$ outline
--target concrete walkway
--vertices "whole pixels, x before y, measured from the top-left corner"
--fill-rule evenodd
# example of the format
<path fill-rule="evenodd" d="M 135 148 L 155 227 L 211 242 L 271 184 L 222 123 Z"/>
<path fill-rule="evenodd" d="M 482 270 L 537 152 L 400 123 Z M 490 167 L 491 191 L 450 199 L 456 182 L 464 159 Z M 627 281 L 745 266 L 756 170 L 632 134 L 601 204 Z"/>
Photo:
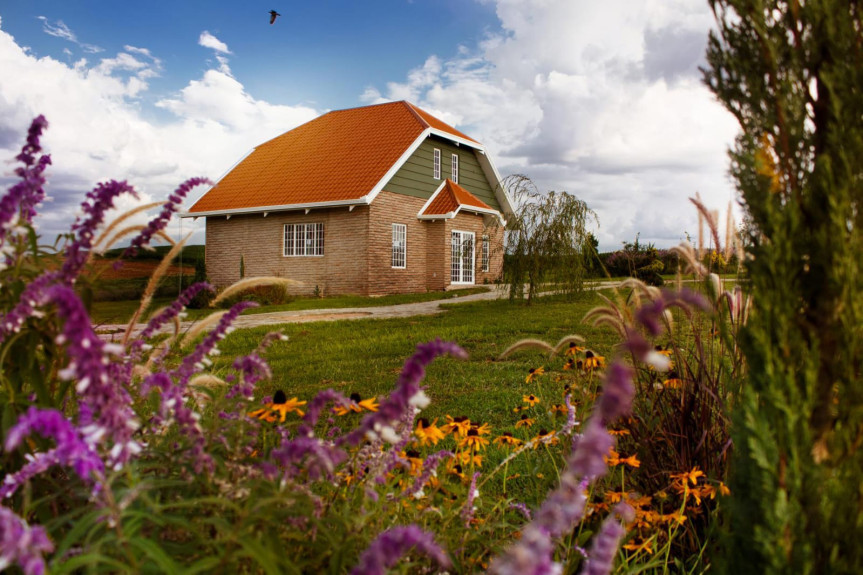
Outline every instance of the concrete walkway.
<path fill-rule="evenodd" d="M 285 311 L 280 311 L 242 315 L 236 319 L 232 325 L 237 329 L 289 323 L 315 322 L 366 319 L 378 319 L 401 318 L 437 314 L 447 311 L 440 305 L 488 300 L 503 299 L 508 298 L 508 291 L 493 287 L 487 292 L 473 294 L 432 301 L 385 306 Z M 127 324 L 106 324 L 96 326 L 96 331 L 105 340 L 120 339 L 127 328 Z M 584 285 L 587 289 L 603 289 L 617 286 L 620 282 L 597 282 Z M 185 332 L 197 322 L 184 320 L 181 324 L 181 333 Z M 144 330 L 146 324 L 136 324 L 133 334 Z M 166 332 L 172 330 L 174 325 L 170 325 L 159 331 Z"/>

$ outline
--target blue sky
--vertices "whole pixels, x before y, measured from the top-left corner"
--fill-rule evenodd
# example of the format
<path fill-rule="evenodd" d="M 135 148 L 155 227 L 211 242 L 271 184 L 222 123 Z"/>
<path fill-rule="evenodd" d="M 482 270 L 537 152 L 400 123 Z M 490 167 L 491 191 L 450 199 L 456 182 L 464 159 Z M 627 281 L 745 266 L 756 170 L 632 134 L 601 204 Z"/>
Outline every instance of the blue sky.
<path fill-rule="evenodd" d="M 501 174 L 527 173 L 541 189 L 573 191 L 598 213 L 600 246 L 610 250 L 636 235 L 663 248 L 697 233 L 696 215 L 686 199 L 699 192 L 709 205 L 724 212 L 734 195 L 726 177 L 726 150 L 736 131 L 735 123 L 700 84 L 698 71 L 712 17 L 704 0 L 418 0 L 303 2 L 136 2 L 3 0 L 0 12 L 0 159 L 13 158 L 30 118 L 43 112 L 51 124 L 45 142 L 53 156 L 49 196 L 40 225 L 46 236 L 67 228 L 72 208 L 97 181 L 128 178 L 147 200 L 164 198 L 181 180 L 197 174 L 217 178 L 253 146 L 329 110 L 399 99 L 408 99 L 486 144 Z M 273 26 L 268 23 L 270 8 L 283 14 Z M 195 233 L 202 242 L 202 222 Z"/>

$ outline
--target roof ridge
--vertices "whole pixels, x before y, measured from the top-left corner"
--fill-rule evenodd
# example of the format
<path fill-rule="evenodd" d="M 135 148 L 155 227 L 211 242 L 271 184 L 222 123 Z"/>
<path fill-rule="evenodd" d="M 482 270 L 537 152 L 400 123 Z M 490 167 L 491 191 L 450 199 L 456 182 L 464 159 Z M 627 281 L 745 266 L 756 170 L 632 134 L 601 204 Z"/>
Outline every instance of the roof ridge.
<path fill-rule="evenodd" d="M 423 125 L 425 129 L 431 128 L 431 126 L 419 113 L 414 105 L 406 100 L 398 101 L 404 104 L 415 118 Z"/>

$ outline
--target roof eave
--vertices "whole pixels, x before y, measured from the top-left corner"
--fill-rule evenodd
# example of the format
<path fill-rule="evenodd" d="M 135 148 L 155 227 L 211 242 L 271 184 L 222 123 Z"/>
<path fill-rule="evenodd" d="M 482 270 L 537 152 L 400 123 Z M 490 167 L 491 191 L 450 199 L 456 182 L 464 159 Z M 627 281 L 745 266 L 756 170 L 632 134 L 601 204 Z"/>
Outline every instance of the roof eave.
<path fill-rule="evenodd" d="M 179 213 L 179 217 L 184 218 L 194 218 L 208 216 L 235 215 L 271 212 L 293 211 L 307 209 L 315 209 L 335 207 L 347 207 L 359 205 L 368 205 L 371 200 L 366 196 L 356 199 L 332 201 L 268 206 L 261 206 L 223 210 L 214 210 L 198 212 L 192 212 L 188 211 Z"/>

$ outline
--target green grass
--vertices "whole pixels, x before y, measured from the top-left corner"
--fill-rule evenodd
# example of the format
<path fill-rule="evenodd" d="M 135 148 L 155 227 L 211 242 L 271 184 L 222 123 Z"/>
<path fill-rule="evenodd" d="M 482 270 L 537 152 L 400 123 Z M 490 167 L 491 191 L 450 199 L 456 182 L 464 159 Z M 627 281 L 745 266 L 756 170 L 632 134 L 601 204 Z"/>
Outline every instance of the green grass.
<path fill-rule="evenodd" d="M 358 391 L 364 398 L 386 394 L 392 390 L 404 361 L 413 353 L 417 344 L 437 338 L 456 342 L 470 354 L 466 362 L 448 358 L 437 360 L 429 367 L 425 383 L 432 402 L 424 415 L 430 418 L 462 415 L 508 429 L 517 420 L 511 409 L 521 403 L 522 395 L 532 393 L 542 396 L 546 405 L 562 401 L 562 383 L 554 383 L 550 375 L 541 376 L 540 383 L 525 383 L 529 368 L 561 369 L 564 359 L 551 359 L 536 350 L 522 350 L 505 360 L 496 359 L 512 343 L 527 338 L 538 338 L 554 344 L 563 336 L 576 333 L 585 337 L 588 347 L 603 355 L 609 355 L 617 337 L 607 328 L 598 329 L 581 323 L 581 319 L 588 310 L 602 302 L 594 292 L 587 292 L 573 303 L 553 298 L 542 298 L 532 307 L 500 300 L 447 305 L 448 313 L 404 319 L 340 321 L 282 325 L 278 327 L 290 338 L 288 342 L 275 344 L 266 354 L 274 373 L 273 381 L 259 384 L 260 395 L 270 394 L 277 389 L 283 389 L 288 395 L 310 400 L 318 391 L 331 387 L 347 395 Z M 224 357 L 234 357 L 249 353 L 272 327 L 234 331 L 220 346 Z M 223 361 L 216 365 L 224 370 L 227 362 Z"/>
<path fill-rule="evenodd" d="M 475 287 L 444 292 L 430 292 L 410 294 L 398 294 L 373 298 L 360 296 L 340 296 L 323 298 L 301 297 L 282 305 L 262 306 L 248 310 L 245 314 L 251 314 L 272 312 L 326 309 L 339 309 L 357 307 L 373 307 L 451 299 L 466 295 L 487 292 L 494 287 L 479 286 Z M 120 301 L 95 301 L 91 309 L 91 318 L 94 324 L 123 323 L 128 322 L 134 312 L 140 304 L 140 300 L 124 300 Z M 187 311 L 189 318 L 194 319 L 203 317 L 213 312 L 213 309 L 191 310 Z M 151 311 L 169 304 L 176 298 L 154 298 Z"/>

